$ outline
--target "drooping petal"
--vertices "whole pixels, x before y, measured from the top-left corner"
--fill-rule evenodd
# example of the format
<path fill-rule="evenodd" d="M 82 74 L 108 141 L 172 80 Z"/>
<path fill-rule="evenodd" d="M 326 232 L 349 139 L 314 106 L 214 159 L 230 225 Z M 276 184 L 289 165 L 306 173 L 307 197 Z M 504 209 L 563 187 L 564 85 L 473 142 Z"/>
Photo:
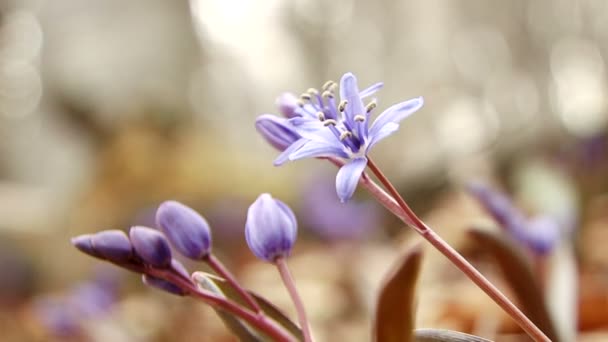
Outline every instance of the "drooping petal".
<path fill-rule="evenodd" d="M 404 102 L 399 103 L 390 107 L 380 114 L 371 126 L 369 134 L 372 136 L 377 134 L 377 133 L 386 123 L 391 122 L 398 123 L 422 107 L 423 103 L 423 97 L 418 97 Z"/>
<path fill-rule="evenodd" d="M 361 91 L 360 91 L 359 95 L 361 98 L 365 98 L 375 93 L 383 87 L 383 83 L 382 82 L 378 82 L 368 87 Z"/>
<path fill-rule="evenodd" d="M 340 84 L 340 95 L 342 100 L 346 100 L 347 102 L 345 113 L 345 120 L 349 127 L 355 127 L 355 123 L 354 118 L 357 115 L 364 115 L 366 112 L 361 99 L 358 88 L 357 81 L 356 77 L 351 73 L 345 73 L 341 79 Z"/>
<path fill-rule="evenodd" d="M 268 114 L 263 114 L 256 119 L 255 126 L 258 131 L 267 142 L 280 151 L 282 151 L 299 139 L 300 137 L 295 131 L 287 119 Z"/>
<path fill-rule="evenodd" d="M 336 157 L 347 158 L 348 154 L 345 152 L 344 147 L 337 139 L 335 144 L 329 144 L 325 142 L 311 141 L 306 142 L 301 148 L 294 152 L 289 155 L 289 160 L 293 161 L 304 158 L 313 157 Z"/>
<path fill-rule="evenodd" d="M 370 140 L 368 144 L 367 149 L 368 150 L 378 142 L 385 138 L 393 133 L 398 130 L 399 126 L 399 124 L 393 122 L 389 122 L 375 132 L 375 136 L 370 134 Z"/>
<path fill-rule="evenodd" d="M 337 175 L 336 180 L 336 189 L 338 196 L 343 203 L 351 198 L 356 188 L 358 182 L 367 164 L 367 158 L 363 157 L 359 157 L 354 159 L 350 162 L 340 168 Z"/>
<path fill-rule="evenodd" d="M 276 166 L 280 166 L 289 161 L 289 155 L 301 148 L 304 144 L 306 144 L 310 140 L 306 139 L 303 138 L 298 140 L 291 145 L 286 149 L 273 161 L 273 165 Z"/>

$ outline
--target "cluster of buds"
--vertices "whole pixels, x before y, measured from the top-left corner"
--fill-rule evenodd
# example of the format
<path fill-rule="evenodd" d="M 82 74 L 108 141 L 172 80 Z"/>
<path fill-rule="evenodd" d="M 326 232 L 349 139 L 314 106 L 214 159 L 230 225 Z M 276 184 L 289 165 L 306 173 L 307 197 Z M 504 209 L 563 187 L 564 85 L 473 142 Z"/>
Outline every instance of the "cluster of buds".
<path fill-rule="evenodd" d="M 206 219 L 194 210 L 176 201 L 166 201 L 159 206 L 156 213 L 156 221 L 157 229 L 140 226 L 131 227 L 128 234 L 121 230 L 107 230 L 92 234 L 81 235 L 72 239 L 73 245 L 81 251 L 91 256 L 114 264 L 131 271 L 142 274 L 143 284 L 180 296 L 189 295 L 246 320 L 266 333 L 274 336 L 281 340 L 291 340 L 282 328 L 264 316 L 261 307 L 251 294 L 242 287 L 233 276 L 211 252 L 211 231 Z M 287 205 L 268 194 L 263 194 L 249 207 L 245 233 L 247 243 L 254 254 L 262 260 L 283 265 L 293 246 L 297 233 L 297 226 L 295 215 Z M 191 260 L 205 262 L 221 277 L 239 293 L 246 305 L 242 305 L 230 299 L 201 287 L 196 272 L 191 276 L 184 266 L 174 258 L 174 251 Z"/>

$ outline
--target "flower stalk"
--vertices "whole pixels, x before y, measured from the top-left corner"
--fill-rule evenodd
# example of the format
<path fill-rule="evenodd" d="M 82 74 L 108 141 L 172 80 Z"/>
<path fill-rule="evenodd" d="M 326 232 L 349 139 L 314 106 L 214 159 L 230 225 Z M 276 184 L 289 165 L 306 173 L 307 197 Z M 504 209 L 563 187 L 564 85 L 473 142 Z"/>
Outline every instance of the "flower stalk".
<path fill-rule="evenodd" d="M 291 275 L 285 258 L 284 257 L 280 257 L 275 260 L 275 263 L 283 281 L 294 303 L 298 317 L 301 328 L 303 333 L 305 342 L 313 342 L 310 324 L 308 320 L 302 300 L 295 286 L 295 282 Z"/>
<path fill-rule="evenodd" d="M 368 157 L 368 167 L 386 189 L 389 193 L 387 194 L 373 186 L 374 182 L 368 177 L 362 177 L 361 182 L 365 188 L 369 190 L 379 201 L 382 204 L 405 223 L 413 228 L 434 247 L 446 257 L 482 290 L 514 320 L 534 341 L 541 342 L 550 342 L 549 338 L 520 310 L 497 288 L 452 247 L 438 235 L 415 214 L 388 179 L 371 159 Z M 389 200 L 385 197 L 390 195 L 394 201 Z"/>
<path fill-rule="evenodd" d="M 250 308 L 254 310 L 258 315 L 263 315 L 263 311 L 250 293 L 245 290 L 238 282 L 232 274 L 213 254 L 209 254 L 205 261 L 215 272 L 226 280 L 239 294 L 243 298 Z"/>

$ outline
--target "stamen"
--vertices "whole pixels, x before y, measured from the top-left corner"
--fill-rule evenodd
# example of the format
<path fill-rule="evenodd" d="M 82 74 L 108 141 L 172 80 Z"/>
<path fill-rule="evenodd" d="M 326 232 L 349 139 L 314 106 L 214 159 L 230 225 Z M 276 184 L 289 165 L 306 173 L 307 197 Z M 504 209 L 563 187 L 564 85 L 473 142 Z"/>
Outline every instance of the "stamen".
<path fill-rule="evenodd" d="M 352 136 L 352 133 L 349 131 L 343 131 L 340 136 L 340 140 L 342 141 Z"/>
<path fill-rule="evenodd" d="M 302 100 L 309 101 L 311 100 L 311 95 L 306 93 L 304 93 L 300 95 L 300 97 Z"/>
<path fill-rule="evenodd" d="M 314 88 L 310 88 L 305 92 L 311 95 L 312 96 L 318 95 L 319 93 L 320 92 L 316 89 Z"/>
<path fill-rule="evenodd" d="M 325 121 L 325 114 L 323 112 L 319 111 L 318 113 L 317 111 L 317 115 L 316 113 L 318 119 L 321 121 Z"/>
<path fill-rule="evenodd" d="M 298 99 L 296 102 L 296 103 L 299 107 L 303 107 L 305 104 L 303 100 L 302 99 Z"/>
<path fill-rule="evenodd" d="M 323 90 L 330 90 L 330 86 L 331 87 L 336 83 L 334 82 L 335 81 L 329 80 L 327 82 L 326 81 L 322 87 Z"/>
<path fill-rule="evenodd" d="M 365 121 L 365 117 L 362 115 L 358 115 L 354 116 L 354 121 L 360 122 L 364 122 Z"/>
<path fill-rule="evenodd" d="M 331 92 L 326 90 L 322 93 L 322 97 L 327 98 L 333 98 L 334 96 L 335 95 Z"/>
<path fill-rule="evenodd" d="M 376 100 L 374 98 L 366 107 L 366 112 L 369 113 L 374 109 L 376 108 L 377 104 Z"/>
<path fill-rule="evenodd" d="M 334 82 L 334 83 L 329 86 L 327 90 L 333 93 L 338 88 L 338 84 Z"/>
<path fill-rule="evenodd" d="M 326 119 L 328 120 L 323 121 L 324 126 L 326 127 L 332 125 L 330 126 L 335 126 L 337 124 L 336 120 L 330 119 Z"/>
<path fill-rule="evenodd" d="M 344 112 L 346 106 L 348 102 L 347 100 L 342 100 L 339 105 L 338 108 L 338 109 L 340 112 Z"/>

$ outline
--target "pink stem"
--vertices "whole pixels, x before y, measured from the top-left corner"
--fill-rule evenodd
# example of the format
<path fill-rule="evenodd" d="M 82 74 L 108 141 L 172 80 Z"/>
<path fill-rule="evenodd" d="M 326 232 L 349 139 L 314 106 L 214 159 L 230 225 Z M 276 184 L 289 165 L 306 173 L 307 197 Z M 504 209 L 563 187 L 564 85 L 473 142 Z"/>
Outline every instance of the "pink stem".
<path fill-rule="evenodd" d="M 238 282 L 229 270 L 213 255 L 209 254 L 205 260 L 208 264 L 216 273 L 224 278 L 241 296 L 252 309 L 259 314 L 263 314 L 262 310 L 251 294 L 244 289 Z"/>
<path fill-rule="evenodd" d="M 381 203 L 405 223 L 413 227 L 417 232 L 446 257 L 468 277 L 508 314 L 512 317 L 515 321 L 534 341 L 541 342 L 550 342 L 549 338 L 503 294 L 488 280 L 478 271 L 463 257 L 419 218 L 407 204 L 392 184 L 370 158 L 368 160 L 368 167 L 388 191 L 389 195 L 377 189 L 373 181 L 366 176 L 361 178 L 361 182 Z M 392 197 L 392 201 L 388 199 L 384 197 Z"/>
<path fill-rule="evenodd" d="M 282 279 L 294 303 L 297 313 L 299 321 L 304 337 L 305 342 L 313 342 L 310 326 L 305 310 L 303 303 L 298 293 L 294 282 L 287 265 L 285 258 L 280 257 L 275 260 L 275 263 L 278 269 Z"/>

